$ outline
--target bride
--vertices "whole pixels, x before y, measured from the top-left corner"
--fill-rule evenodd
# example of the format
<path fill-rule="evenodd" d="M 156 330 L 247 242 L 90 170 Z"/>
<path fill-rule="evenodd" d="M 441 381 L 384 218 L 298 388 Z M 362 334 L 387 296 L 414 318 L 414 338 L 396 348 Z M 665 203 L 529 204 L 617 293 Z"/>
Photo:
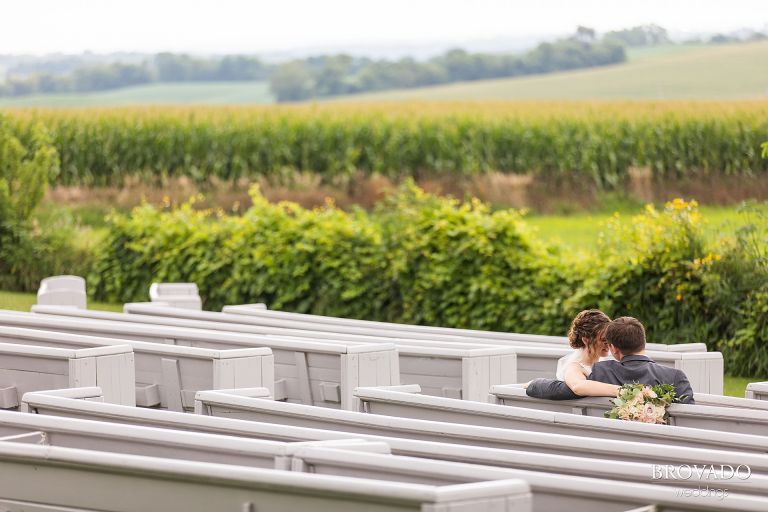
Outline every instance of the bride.
<path fill-rule="evenodd" d="M 593 364 L 609 354 L 608 348 L 601 336 L 603 329 L 611 322 L 610 318 L 598 309 L 583 310 L 575 317 L 571 325 L 568 335 L 570 346 L 575 349 L 572 353 L 562 358 L 558 361 L 556 376 L 558 380 L 562 380 L 576 394 L 582 396 L 616 396 L 619 386 L 586 379 L 591 373 Z"/>

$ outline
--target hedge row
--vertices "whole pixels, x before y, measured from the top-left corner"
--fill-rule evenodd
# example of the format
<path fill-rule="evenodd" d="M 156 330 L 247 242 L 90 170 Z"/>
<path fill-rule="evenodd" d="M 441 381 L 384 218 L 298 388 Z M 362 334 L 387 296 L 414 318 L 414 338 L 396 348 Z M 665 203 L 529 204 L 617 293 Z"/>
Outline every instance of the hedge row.
<path fill-rule="evenodd" d="M 548 334 L 563 334 L 576 311 L 597 306 L 611 315 L 633 315 L 645 322 L 650 340 L 669 343 L 703 341 L 725 353 L 728 372 L 766 377 L 768 366 L 768 272 L 763 245 L 753 243 L 758 231 L 745 231 L 735 238 L 708 245 L 703 237 L 695 204 L 675 200 L 661 212 L 650 207 L 628 227 L 617 222 L 605 226 L 597 246 L 589 255 L 575 256 L 542 244 L 515 210 L 492 211 L 480 202 L 462 203 L 431 196 L 409 184 L 374 212 L 344 212 L 332 207 L 308 211 L 290 203 L 271 204 L 253 190 L 254 205 L 242 216 L 228 216 L 219 211 L 197 211 L 190 205 L 164 211 L 143 205 L 130 215 L 113 217 L 109 234 L 98 250 L 89 286 L 97 299 L 119 302 L 144 300 L 151 281 L 196 281 L 209 309 L 232 303 L 265 302 L 273 309 L 398 322 Z"/>
<path fill-rule="evenodd" d="M 768 106 L 765 102 L 633 103 L 570 103 L 443 104 L 419 105 L 355 106 L 327 105 L 307 107 L 156 109 L 145 108 L 17 111 L 12 114 L 21 139 L 37 120 L 47 125 L 62 161 L 58 183 L 69 185 L 102 185 L 119 183 L 128 177 L 152 178 L 183 175 L 199 181 L 278 176 L 296 171 L 318 172 L 328 183 L 345 179 L 354 172 L 377 173 L 396 178 L 429 174 L 471 175 L 492 171 L 526 173 L 551 179 L 569 177 L 609 188 L 622 184 L 632 166 L 650 167 L 658 177 L 677 177 L 709 172 L 729 175 L 766 172 L 768 163 L 760 158 L 760 145 L 768 131 Z"/>

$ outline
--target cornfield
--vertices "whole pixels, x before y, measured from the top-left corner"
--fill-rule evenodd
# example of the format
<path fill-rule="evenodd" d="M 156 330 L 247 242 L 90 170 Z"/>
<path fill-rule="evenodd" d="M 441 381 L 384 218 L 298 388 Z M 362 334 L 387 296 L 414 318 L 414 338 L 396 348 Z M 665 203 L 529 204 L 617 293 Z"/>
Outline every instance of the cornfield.
<path fill-rule="evenodd" d="M 546 180 L 569 179 L 585 180 L 606 189 L 623 183 L 632 167 L 649 167 L 657 179 L 685 177 L 716 173 L 726 176 L 765 173 L 768 163 L 761 158 L 760 145 L 768 136 L 768 102 L 514 102 L 506 103 L 425 103 L 350 105 L 325 104 L 301 106 L 261 107 L 76 109 L 68 110 L 6 110 L 19 136 L 24 139 L 34 123 L 41 122 L 49 131 L 61 157 L 61 171 L 55 182 L 65 185 L 114 185 L 130 177 L 146 180 L 183 175 L 198 181 L 281 176 L 296 171 L 319 173 L 326 182 L 334 183 L 354 173 L 378 174 L 397 179 L 408 176 L 437 175 L 469 176 L 487 172 L 531 174 Z"/>

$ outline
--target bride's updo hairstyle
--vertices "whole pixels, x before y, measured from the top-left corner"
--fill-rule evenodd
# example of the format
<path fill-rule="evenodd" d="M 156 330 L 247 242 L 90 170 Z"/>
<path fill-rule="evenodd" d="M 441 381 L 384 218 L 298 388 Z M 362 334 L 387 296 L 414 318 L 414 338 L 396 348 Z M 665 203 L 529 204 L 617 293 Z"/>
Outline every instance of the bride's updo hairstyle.
<path fill-rule="evenodd" d="M 568 335 L 569 342 L 571 347 L 576 349 L 585 348 L 592 355 L 599 353 L 598 347 L 596 342 L 601 332 L 608 324 L 611 320 L 606 314 L 599 310 L 595 309 L 580 311 L 574 319 L 569 330 Z"/>

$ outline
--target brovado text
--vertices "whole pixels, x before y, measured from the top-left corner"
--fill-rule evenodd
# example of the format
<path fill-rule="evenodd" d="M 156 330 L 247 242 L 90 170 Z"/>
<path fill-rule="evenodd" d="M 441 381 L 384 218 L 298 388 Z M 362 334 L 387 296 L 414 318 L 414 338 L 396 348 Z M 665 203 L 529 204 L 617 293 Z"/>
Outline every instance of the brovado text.
<path fill-rule="evenodd" d="M 692 479 L 703 480 L 733 480 L 731 479 L 745 480 L 749 479 L 751 475 L 751 468 L 747 465 L 739 465 L 735 467 L 731 465 L 700 465 L 696 464 L 690 465 L 686 464 L 674 466 L 675 465 L 658 465 L 654 464 L 652 467 L 652 480 L 688 480 Z"/>

